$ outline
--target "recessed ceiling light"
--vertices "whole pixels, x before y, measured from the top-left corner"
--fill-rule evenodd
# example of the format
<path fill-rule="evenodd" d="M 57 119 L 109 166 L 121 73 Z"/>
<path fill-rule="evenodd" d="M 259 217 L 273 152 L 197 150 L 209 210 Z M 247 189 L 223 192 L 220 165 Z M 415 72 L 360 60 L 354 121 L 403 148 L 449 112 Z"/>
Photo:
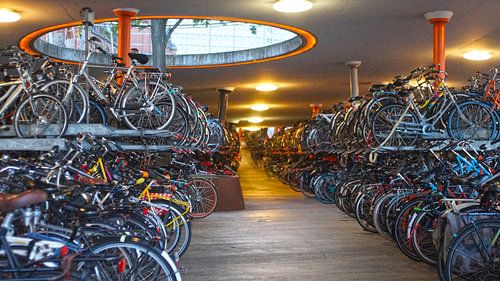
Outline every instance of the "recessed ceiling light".
<path fill-rule="evenodd" d="M 306 11 L 312 8 L 314 4 L 310 1 L 306 0 L 279 0 L 273 4 L 273 7 L 276 11 L 286 13 L 296 13 Z"/>
<path fill-rule="evenodd" d="M 274 84 L 266 83 L 265 84 L 261 84 L 257 85 L 256 90 L 259 91 L 269 92 L 270 91 L 274 91 L 278 89 L 278 86 Z"/>
<path fill-rule="evenodd" d="M 250 127 L 244 127 L 242 128 L 246 131 L 250 131 L 252 132 L 256 131 L 260 131 L 261 129 L 260 127 L 256 127 L 252 126 Z"/>
<path fill-rule="evenodd" d="M 492 54 L 490 52 L 486 51 L 477 50 L 474 50 L 464 53 L 463 57 L 468 60 L 478 61 L 482 61 L 490 59 L 492 56 Z"/>
<path fill-rule="evenodd" d="M 264 119 L 259 117 L 251 117 L 253 118 L 249 118 L 248 121 L 248 122 L 253 123 L 260 123 L 264 121 Z"/>
<path fill-rule="evenodd" d="M 255 111 L 265 111 L 269 109 L 269 106 L 265 104 L 256 104 L 251 106 L 251 109 Z"/>
<path fill-rule="evenodd" d="M 21 16 L 20 14 L 10 9 L 1 8 L 0 11 L 0 22 L 4 23 L 15 22 L 20 20 Z"/>

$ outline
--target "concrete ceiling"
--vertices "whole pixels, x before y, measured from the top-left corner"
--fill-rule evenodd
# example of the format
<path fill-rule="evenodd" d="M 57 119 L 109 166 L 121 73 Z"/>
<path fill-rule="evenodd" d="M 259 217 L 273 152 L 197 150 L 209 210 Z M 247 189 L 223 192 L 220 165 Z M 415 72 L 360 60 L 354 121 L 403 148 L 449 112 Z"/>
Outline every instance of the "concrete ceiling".
<path fill-rule="evenodd" d="M 368 88 L 369 83 L 391 80 L 394 75 L 406 73 L 418 66 L 432 64 L 432 26 L 422 17 L 425 12 L 436 10 L 449 10 L 455 13 L 447 28 L 447 69 L 449 76 L 448 85 L 461 86 L 477 70 L 486 71 L 499 61 L 500 52 L 500 23 L 498 19 L 500 1 L 478 0 L 312 0 L 315 4 L 312 10 L 298 14 L 281 14 L 272 9 L 273 0 L 163 0 L 123 1 L 45 0 L 1 0 L 0 7 L 14 9 L 22 13 L 22 21 L 10 24 L 0 24 L 0 46 L 14 44 L 24 35 L 32 31 L 46 26 L 78 20 L 80 8 L 88 6 L 94 9 L 96 18 L 113 17 L 112 9 L 120 7 L 132 7 L 140 9 L 140 15 L 197 15 L 237 17 L 275 22 L 300 27 L 313 33 L 318 39 L 317 47 L 306 53 L 282 60 L 256 64 L 218 68 L 173 70 L 174 80 L 186 89 L 193 89 L 192 94 L 196 100 L 209 105 L 214 113 L 217 108 L 217 94 L 212 88 L 228 86 L 237 87 L 230 98 L 228 118 L 241 120 L 258 115 L 267 119 L 265 125 L 276 125 L 289 124 L 309 116 L 311 103 L 322 103 L 325 108 L 336 102 L 344 100 L 349 96 L 349 70 L 343 63 L 349 60 L 361 60 L 360 76 L 362 92 Z M 474 48 L 487 49 L 493 53 L 493 58 L 485 62 L 473 62 L 462 59 L 463 52 Z M 260 93 L 254 90 L 255 84 L 269 81 L 281 85 L 280 89 L 274 92 Z M 263 113 L 252 112 L 248 107 L 255 102 L 270 104 L 271 109 Z"/>

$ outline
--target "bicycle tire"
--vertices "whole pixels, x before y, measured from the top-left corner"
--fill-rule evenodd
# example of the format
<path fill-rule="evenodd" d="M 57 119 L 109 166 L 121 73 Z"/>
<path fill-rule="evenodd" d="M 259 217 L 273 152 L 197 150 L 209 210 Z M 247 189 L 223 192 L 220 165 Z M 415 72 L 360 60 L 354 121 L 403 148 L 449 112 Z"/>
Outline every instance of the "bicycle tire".
<path fill-rule="evenodd" d="M 160 252 L 155 248 L 148 245 L 135 237 L 129 237 L 123 236 L 119 238 L 104 239 L 99 241 L 92 245 L 86 253 L 82 254 L 83 258 L 94 258 L 95 261 L 89 262 L 84 261 L 78 263 L 78 271 L 81 272 L 87 271 L 88 277 L 105 276 L 104 280 L 148 280 L 153 276 L 158 280 L 176 281 L 181 279 L 179 272 L 172 258 L 164 251 Z M 134 262 L 150 262 L 150 268 L 145 268 L 144 271 L 145 276 L 141 279 L 137 272 L 130 272 L 133 270 L 140 270 L 134 266 Z M 103 261 L 110 262 L 116 261 L 116 263 L 108 266 Z M 102 257 L 108 257 L 106 260 Z"/>
<path fill-rule="evenodd" d="M 460 254 L 473 253 L 474 249 L 478 250 L 477 246 L 483 249 L 479 249 L 479 254 L 475 254 L 474 258 L 480 257 L 483 258 L 484 254 L 492 255 L 496 254 L 496 258 L 493 258 L 493 262 L 496 263 L 496 272 L 485 272 L 489 278 L 479 279 L 476 274 L 472 280 L 498 280 L 498 276 L 500 276 L 499 268 L 500 252 L 500 241 L 496 240 L 496 246 L 492 248 L 487 246 L 494 246 L 492 245 L 484 245 L 485 239 L 480 238 L 478 233 L 482 233 L 482 235 L 488 235 L 486 228 L 492 228 L 496 234 L 500 231 L 500 221 L 497 219 L 484 219 L 472 223 L 464 227 L 457 235 L 457 236 L 450 245 L 450 246 L 446 261 L 446 266 L 444 274 L 444 278 L 448 281 L 457 280 L 454 276 L 457 272 L 454 268 L 459 267 L 463 270 L 467 269 L 471 269 L 472 266 L 479 266 L 481 269 L 483 264 L 487 264 L 487 261 L 478 262 L 474 263 L 465 259 L 465 258 L 460 259 Z M 472 234 L 476 234 L 478 239 L 484 246 L 478 246 L 477 241 L 464 241 Z M 467 251 L 459 249 L 459 247 L 464 247 Z M 495 264 L 493 264 L 493 269 L 495 268 Z M 472 279 L 466 278 L 467 281 Z M 469 243 L 468 245 L 462 243 Z M 472 240 L 476 240 L 473 237 Z"/>
<path fill-rule="evenodd" d="M 17 108 L 14 114 L 14 128 L 17 136 L 23 138 L 29 137 L 33 138 L 44 137 L 47 135 L 38 133 L 38 129 L 39 125 L 48 126 L 51 120 L 59 124 L 52 126 L 53 129 L 52 136 L 59 137 L 63 136 L 68 126 L 68 117 L 64 106 L 60 100 L 53 96 L 45 94 L 36 94 L 25 99 Z M 42 113 L 56 113 L 57 116 L 50 118 L 44 117 L 37 113 L 34 114 L 36 120 L 31 120 L 29 114 L 34 112 L 33 106 L 40 107 L 43 107 L 36 110 Z M 35 134 L 31 133 L 33 125 L 36 125 L 35 130 Z M 25 126 L 30 126 L 29 128 L 25 128 Z M 47 102 L 51 100 L 51 103 Z M 29 106 L 32 109 L 28 109 Z"/>

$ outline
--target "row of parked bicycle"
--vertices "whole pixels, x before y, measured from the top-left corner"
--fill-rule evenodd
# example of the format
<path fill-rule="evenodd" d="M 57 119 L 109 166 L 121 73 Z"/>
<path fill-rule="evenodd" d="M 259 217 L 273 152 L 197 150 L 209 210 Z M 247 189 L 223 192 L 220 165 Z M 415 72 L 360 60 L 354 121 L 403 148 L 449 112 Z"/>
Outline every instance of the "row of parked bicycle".
<path fill-rule="evenodd" d="M 132 65 L 125 67 L 120 57 L 112 56 L 113 65 L 107 67 L 103 77 L 99 79 L 91 75 L 89 69 L 89 58 L 98 51 L 106 53 L 99 45 L 99 39 L 94 37 L 89 40 L 90 51 L 76 72 L 71 66 L 57 63 L 46 57 L 33 57 L 14 48 L 7 48 L 1 55 L 10 57 L 9 62 L 0 66 L 2 82 L 0 82 L 1 104 L 0 117 L 4 125 L 12 125 L 18 137 L 40 138 L 49 136 L 56 137 L 64 136 L 69 123 L 88 123 L 143 131 L 148 130 L 160 130 L 169 134 L 162 134 L 160 138 L 149 138 L 157 144 L 167 144 L 181 146 L 216 149 L 223 144 L 226 130 L 217 120 L 207 117 L 207 109 L 194 102 L 191 97 L 184 93 L 182 87 L 169 82 L 171 74 L 162 72 L 157 69 L 139 69 L 138 65 L 147 63 L 148 57 L 142 54 L 128 53 Z"/>
<path fill-rule="evenodd" d="M 192 237 L 191 226 L 193 219 L 206 217 L 216 209 L 218 198 L 212 178 L 221 174 L 234 174 L 239 165 L 239 140 L 236 132 L 210 117 L 206 108 L 196 103 L 178 87 L 169 82 L 171 75 L 157 70 L 138 70 L 137 65 L 147 63 L 147 56 L 130 52 L 131 66 L 126 68 L 117 56 L 112 57 L 113 65 L 108 67 L 103 80 L 92 77 L 89 71 L 89 58 L 98 51 L 103 52 L 98 39 L 90 38 L 90 52 L 77 70 L 44 57 L 33 57 L 12 48 L 1 53 L 10 57 L 9 63 L 0 66 L 2 73 L 0 85 L 0 117 L 4 128 L 14 128 L 17 136 L 23 138 L 64 138 L 65 145 L 55 147 L 48 153 L 35 152 L 37 143 L 33 142 L 33 151 L 1 151 L 0 168 L 0 280 L 181 280 L 179 259 L 187 251 Z M 96 126 L 95 131 L 111 129 L 114 133 L 105 139 L 83 131 Z M 81 133 L 74 137 L 74 132 L 66 134 L 68 124 L 86 124 Z M 140 134 L 127 134 L 132 130 Z"/>
<path fill-rule="evenodd" d="M 213 157 L 206 152 L 181 149 L 174 149 L 171 153 L 128 152 L 121 149 L 120 145 L 108 139 L 95 137 L 86 133 L 67 143 L 68 151 L 53 150 L 37 156 L 32 152 L 19 152 L 15 154 L 3 154 L 0 160 L 0 212 L 2 219 L 0 230 L 0 280 L 180 280 L 179 259 L 188 249 L 192 236 L 191 227 L 194 218 L 202 218 L 211 214 L 216 208 L 218 197 L 212 178 L 215 173 L 224 171 L 213 162 Z"/>
<path fill-rule="evenodd" d="M 360 152 L 365 150 L 380 151 L 386 147 L 398 147 L 414 148 L 429 140 L 493 140 L 500 137 L 500 87 L 495 86 L 500 66 L 492 67 L 490 76 L 479 72 L 469 80 L 469 85 L 458 91 L 447 87 L 444 80 L 435 69 L 437 65 L 428 67 L 419 67 L 406 76 L 397 76 L 390 85 L 373 85 L 368 94 L 350 99 L 346 102 L 336 104 L 330 109 L 324 111 L 313 119 L 301 122 L 280 134 L 281 138 L 274 138 L 270 145 L 274 151 L 294 152 L 301 151 L 311 152 L 336 151 Z"/>
<path fill-rule="evenodd" d="M 281 130 L 264 144 L 263 166 L 268 176 L 277 179 L 308 198 L 315 198 L 323 204 L 332 204 L 356 220 L 364 231 L 378 233 L 384 238 L 395 242 L 402 252 L 410 258 L 437 267 L 440 280 L 499 280 L 500 272 L 500 153 L 498 147 L 500 140 L 499 128 L 500 90 L 495 86 L 499 65 L 491 69 L 492 76 L 479 73 L 469 80 L 470 85 L 458 92 L 448 88 L 434 67 L 415 69 L 409 76 L 397 77 L 391 85 L 374 85 L 369 94 L 334 106 L 331 110 L 322 113 L 312 119 Z M 260 147 L 254 144 L 250 149 Z"/>
<path fill-rule="evenodd" d="M 440 280 L 498 280 L 500 273 L 500 157 L 498 149 L 488 150 L 493 144 L 487 144 L 477 150 L 465 141 L 450 143 L 439 151 L 401 152 L 380 155 L 375 163 L 352 154 L 343 159 L 340 155 L 316 154 L 268 154 L 264 157 L 266 173 L 271 177 L 276 177 L 296 191 L 325 204 L 335 204 L 339 210 L 354 218 L 365 231 L 378 233 L 384 238 L 395 242 L 404 254 L 413 260 L 422 261 L 438 268 Z"/>

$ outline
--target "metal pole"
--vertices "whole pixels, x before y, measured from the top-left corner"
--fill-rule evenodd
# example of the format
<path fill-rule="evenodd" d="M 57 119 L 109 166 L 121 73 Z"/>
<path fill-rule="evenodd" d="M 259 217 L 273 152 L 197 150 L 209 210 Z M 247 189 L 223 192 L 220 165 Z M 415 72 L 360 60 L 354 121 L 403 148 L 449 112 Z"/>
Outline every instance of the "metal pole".
<path fill-rule="evenodd" d="M 84 26 L 84 31 L 85 45 L 84 43 L 85 51 L 85 57 L 87 57 L 89 53 L 90 26 L 93 26 L 94 22 L 94 13 L 92 9 L 88 7 L 83 7 L 80 13 L 82 17 L 82 23 Z M 87 124 L 90 122 L 90 113 L 89 115 L 90 110 L 87 110 L 85 120 Z M 89 84 L 87 80 L 85 80 L 85 90 L 88 94 L 89 90 Z M 90 107 L 88 98 L 89 96 L 90 95 L 86 95 L 87 99 L 87 103 Z"/>
<path fill-rule="evenodd" d="M 351 98 L 353 98 L 359 95 L 359 84 L 358 73 L 358 69 L 361 64 L 361 61 L 348 61 L 344 63 L 350 67 L 350 88 Z"/>
<path fill-rule="evenodd" d="M 227 87 L 225 88 L 221 88 L 217 89 L 219 94 L 218 114 L 218 118 L 222 125 L 226 122 L 226 116 L 228 104 L 228 98 L 230 93 L 234 91 L 234 87 Z"/>

